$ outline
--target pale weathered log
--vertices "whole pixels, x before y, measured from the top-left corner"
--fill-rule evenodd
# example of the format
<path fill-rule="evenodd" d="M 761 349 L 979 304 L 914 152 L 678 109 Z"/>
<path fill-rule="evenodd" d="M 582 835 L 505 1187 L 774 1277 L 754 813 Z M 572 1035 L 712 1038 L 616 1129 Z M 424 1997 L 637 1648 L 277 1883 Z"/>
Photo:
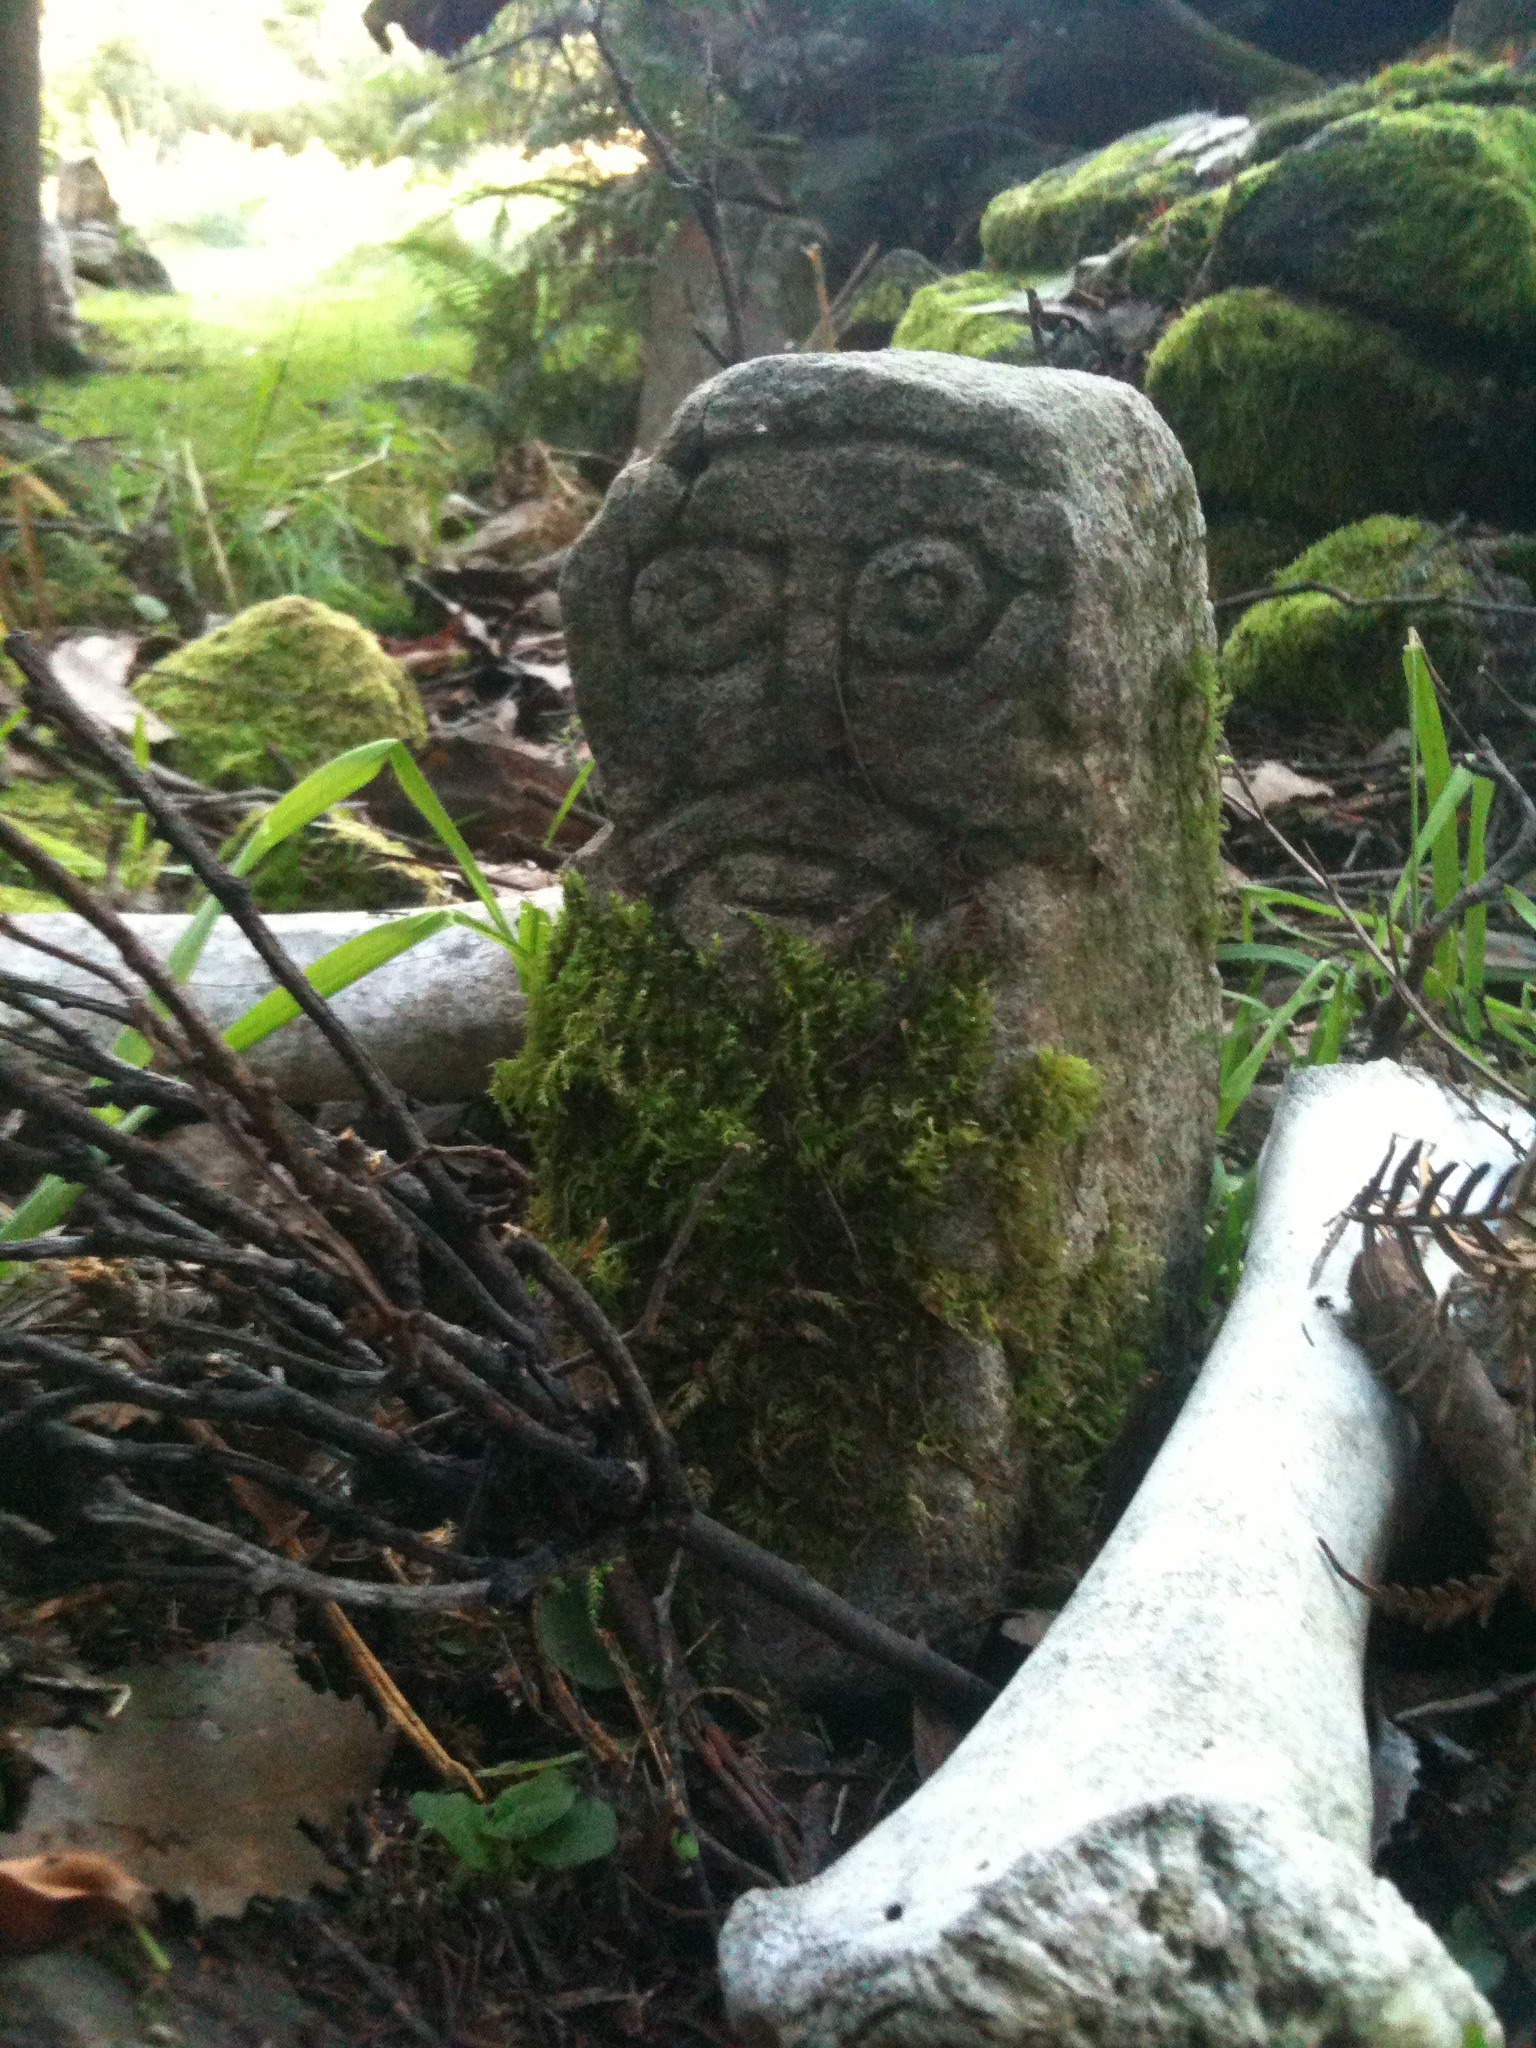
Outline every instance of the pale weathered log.
<path fill-rule="evenodd" d="M 1370 1770 L 1361 1690 L 1367 1603 L 1328 1567 L 1319 1540 L 1361 1576 L 1380 1569 L 1407 1476 L 1413 1429 L 1340 1326 L 1359 1231 L 1348 1231 L 1313 1278 L 1331 1220 L 1373 1172 L 1395 1136 L 1423 1138 L 1442 1161 L 1509 1163 L 1513 1147 L 1438 1085 L 1386 1062 L 1299 1074 L 1285 1093 L 1264 1158 L 1253 1242 L 1241 1290 L 1184 1413 L 1130 1510 L 1041 1647 L 952 1758 L 899 1810 L 830 1870 L 802 1889 L 748 1894 L 729 1917 L 721 1949 L 727 2000 L 743 2048 L 959 2048 L 959 2043 L 1061 2048 L 1368 2042 L 1375 2048 L 1460 2048 L 1470 2021 L 1503 2038 L 1479 1992 L 1396 1891 L 1369 1870 Z"/>
<path fill-rule="evenodd" d="M 523 999 L 511 958 L 502 947 L 461 928 L 448 928 L 398 956 L 333 998 L 336 1010 L 396 1085 L 424 1102 L 464 1099 L 484 1091 L 492 1062 L 515 1051 L 522 1038 Z M 310 1022 L 299 1018 L 251 1051 L 250 1062 L 290 1101 L 307 1104 L 354 1095 L 356 1084 Z M 219 919 L 190 982 L 191 992 L 216 1024 L 224 1028 L 270 990 L 272 978 L 229 918 Z M 336 946 L 400 913 L 310 912 L 272 916 L 270 926 L 291 957 L 305 967 Z M 0 974 L 115 1001 L 112 985 L 9 937 L 0 937 Z M 117 958 L 105 941 L 77 915 L 59 912 L 18 916 L 14 927 L 92 961 L 115 967 Z M 142 913 L 126 921 L 164 959 L 187 924 L 185 916 Z M 503 900 L 513 922 L 523 901 L 557 913 L 562 892 L 553 888 Z M 73 1012 L 74 1021 L 108 1045 L 116 1031 L 110 1022 Z"/>

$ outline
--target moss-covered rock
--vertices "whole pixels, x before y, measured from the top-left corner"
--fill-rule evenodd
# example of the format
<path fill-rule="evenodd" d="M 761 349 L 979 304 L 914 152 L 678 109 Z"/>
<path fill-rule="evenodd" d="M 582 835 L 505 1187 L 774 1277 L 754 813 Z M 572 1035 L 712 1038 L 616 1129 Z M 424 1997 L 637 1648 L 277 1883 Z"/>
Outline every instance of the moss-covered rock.
<path fill-rule="evenodd" d="M 1091 1505 L 1090 1478 L 1144 1363 L 1147 1267 L 1109 1230 L 1086 1262 L 1069 1258 L 1062 1230 L 1071 1156 L 1098 1114 L 1101 1081 L 1088 1062 L 1044 1049 L 1021 1059 L 999 1087 L 990 1000 L 977 956 L 938 972 L 899 930 L 855 961 L 833 960 L 805 940 L 764 925 L 731 950 L 693 948 L 643 904 L 570 886 L 544 983 L 531 991 L 525 1050 L 498 1069 L 494 1093 L 531 1131 L 537 1163 L 536 1223 L 570 1254 L 601 1243 L 589 1280 L 622 1322 L 632 1321 L 698 1188 L 736 1145 L 747 1157 L 708 1209 L 670 1292 L 660 1340 L 646 1346 L 646 1367 L 701 1487 L 734 1524 L 836 1577 L 862 1543 L 920 1519 L 913 1456 L 942 1460 L 952 1437 L 935 1328 L 1002 1343 L 1038 1486 L 1036 1516 L 1081 1539 Z M 955 1252 L 942 1226 L 956 1204 L 985 1206 L 996 1219 L 1000 1256 L 984 1275 Z"/>
<path fill-rule="evenodd" d="M 1237 289 L 1201 301 L 1167 332 L 1147 364 L 1146 389 L 1182 441 L 1208 506 L 1219 513 L 1292 522 L 1312 538 L 1380 510 L 1435 516 L 1462 510 L 1509 525 L 1524 525 L 1535 489 L 1536 397 L 1437 366 L 1391 329 L 1343 312 L 1296 304 L 1268 289 Z"/>
<path fill-rule="evenodd" d="M 258 907 L 269 913 L 322 909 L 380 910 L 445 903 L 452 895 L 438 871 L 419 860 L 404 843 L 363 820 L 338 811 L 314 822 L 262 861 L 253 878 L 253 895 Z"/>
<path fill-rule="evenodd" d="M 1268 285 L 1375 315 L 1396 326 L 1478 343 L 1514 362 L 1526 361 L 1536 347 L 1536 114 L 1522 106 L 1441 105 L 1398 111 L 1370 111 L 1336 123 L 1235 188 L 1222 217 L 1209 275 L 1215 285 Z"/>
<path fill-rule="evenodd" d="M 1251 156 L 1252 163 L 1263 164 L 1300 145 L 1340 120 L 1374 109 L 1403 110 L 1439 104 L 1482 106 L 1519 105 L 1536 107 L 1536 74 L 1459 51 L 1418 62 L 1403 62 L 1386 67 L 1367 81 L 1339 86 L 1329 92 L 1279 108 L 1260 122 Z"/>
<path fill-rule="evenodd" d="M 984 313 L 974 310 L 1024 289 L 1020 281 L 988 271 L 975 271 L 953 276 L 917 290 L 891 337 L 892 348 L 934 351 L 1029 366 L 1036 358 L 1028 315 Z"/>
<path fill-rule="evenodd" d="M 989 264 L 999 271 L 1023 274 L 1065 269 L 1085 254 L 1107 250 L 1176 202 L 1198 191 L 1200 182 L 1191 156 L 1168 156 L 1198 116 L 1168 121 L 1121 139 L 1086 159 L 1049 171 L 1027 184 L 999 194 L 988 207 L 981 223 L 982 248 Z"/>
<path fill-rule="evenodd" d="M 1227 187 L 1194 194 L 1169 208 L 1129 248 L 1117 253 L 1101 274 L 1100 283 L 1112 296 L 1128 296 L 1172 305 L 1185 299 L 1204 268 L 1213 246 L 1230 195 Z"/>
<path fill-rule="evenodd" d="M 1406 721 L 1402 651 L 1409 625 L 1417 626 L 1441 674 L 1453 684 L 1475 664 L 1479 640 L 1467 617 L 1432 605 L 1379 612 L 1352 609 L 1321 593 L 1304 593 L 1257 604 L 1244 614 L 1222 650 L 1221 669 L 1237 718 L 1247 713 L 1289 724 L 1314 721 L 1347 726 L 1364 736 L 1378 737 Z M 1451 537 L 1420 521 L 1387 515 L 1365 520 L 1329 535 L 1276 574 L 1277 585 L 1318 581 L 1357 597 L 1476 596 L 1476 584 Z"/>
<path fill-rule="evenodd" d="M 419 699 L 403 668 L 384 653 L 375 637 L 354 620 L 310 598 L 291 596 L 250 607 L 224 626 L 170 655 L 133 685 L 135 694 L 177 730 L 170 758 L 182 771 L 219 786 L 259 785 L 273 780 L 282 767 L 300 775 L 352 746 L 385 736 L 420 744 L 427 729 Z"/>

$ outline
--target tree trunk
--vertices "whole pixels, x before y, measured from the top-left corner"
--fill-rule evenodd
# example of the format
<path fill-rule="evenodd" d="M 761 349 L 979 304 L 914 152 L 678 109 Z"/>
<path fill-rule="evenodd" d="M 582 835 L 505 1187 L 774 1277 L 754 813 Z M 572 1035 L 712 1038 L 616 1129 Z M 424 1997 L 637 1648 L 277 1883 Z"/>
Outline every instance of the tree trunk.
<path fill-rule="evenodd" d="M 38 0 L 0 0 L 0 381 L 24 383 L 36 373 L 42 330 L 40 175 L 41 171 L 40 123 L 41 115 L 40 16 Z"/>

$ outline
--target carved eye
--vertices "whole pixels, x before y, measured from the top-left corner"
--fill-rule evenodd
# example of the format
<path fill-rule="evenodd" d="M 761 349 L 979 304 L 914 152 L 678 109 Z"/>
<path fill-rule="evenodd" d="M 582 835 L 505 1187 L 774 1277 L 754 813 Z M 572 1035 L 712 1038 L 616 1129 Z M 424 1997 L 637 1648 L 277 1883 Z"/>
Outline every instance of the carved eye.
<path fill-rule="evenodd" d="M 724 665 L 764 638 L 775 619 L 778 589 L 773 568 L 759 556 L 734 548 L 699 546 L 676 549 L 650 562 L 635 579 L 630 602 L 631 622 L 637 640 L 657 665 L 707 671 Z"/>
<path fill-rule="evenodd" d="M 850 630 L 855 645 L 866 655 L 897 662 L 926 664 L 952 660 L 970 650 L 980 636 L 988 610 L 988 592 L 980 566 L 965 548 L 949 538 L 925 537 L 894 543 L 874 555 L 860 571 L 852 596 Z"/>

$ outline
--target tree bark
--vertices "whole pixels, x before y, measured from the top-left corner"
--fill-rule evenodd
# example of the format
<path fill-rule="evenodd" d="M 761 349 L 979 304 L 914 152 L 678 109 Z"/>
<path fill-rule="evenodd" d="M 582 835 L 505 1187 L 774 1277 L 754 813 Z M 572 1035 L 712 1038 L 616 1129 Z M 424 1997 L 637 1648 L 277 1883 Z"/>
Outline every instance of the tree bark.
<path fill-rule="evenodd" d="M 0 382 L 25 383 L 36 374 L 42 334 L 41 234 L 41 101 L 40 12 L 38 0 L 0 0 Z"/>

